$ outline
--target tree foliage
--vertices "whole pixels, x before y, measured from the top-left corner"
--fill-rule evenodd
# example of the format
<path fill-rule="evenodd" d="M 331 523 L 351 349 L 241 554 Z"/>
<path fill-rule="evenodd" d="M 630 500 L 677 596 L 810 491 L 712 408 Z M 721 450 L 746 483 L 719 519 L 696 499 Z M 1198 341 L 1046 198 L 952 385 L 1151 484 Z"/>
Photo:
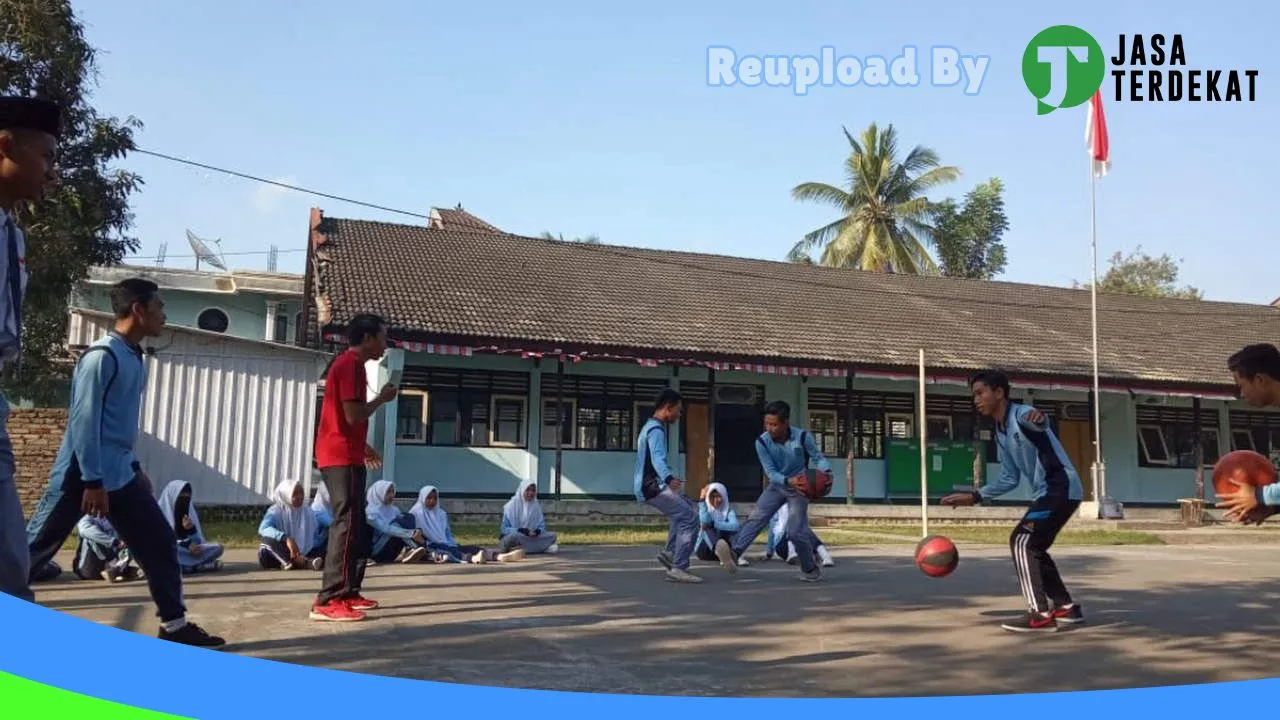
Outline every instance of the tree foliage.
<path fill-rule="evenodd" d="M 986 182 L 979 184 L 967 194 L 961 207 L 951 197 L 935 205 L 933 243 L 937 253 L 942 275 L 950 277 L 989 280 L 1004 272 L 1007 260 L 1002 235 L 1010 227 L 1004 206 L 1002 181 L 995 177 Z"/>
<path fill-rule="evenodd" d="M 570 239 L 566 239 L 562 233 L 557 235 L 545 230 L 540 236 L 542 239 L 553 240 L 564 242 L 574 242 L 586 244 L 601 244 L 598 235 L 594 234 Z"/>
<path fill-rule="evenodd" d="M 66 375 L 65 338 L 67 323 L 67 300 L 75 284 L 86 277 L 90 266 L 119 264 L 127 254 L 137 249 L 138 241 L 127 234 L 133 223 L 128 199 L 143 183 L 139 176 L 110 166 L 135 148 L 134 133 L 142 124 L 133 116 L 123 120 L 100 115 L 91 104 L 91 89 L 96 83 L 96 54 L 67 0 L 0 0 L 0 94 L 41 97 L 58 103 L 63 109 L 63 131 L 58 160 L 59 181 L 42 201 L 15 209 L 15 215 L 26 235 L 29 282 L 25 306 L 22 371 L 10 381 L 8 391 L 40 403 Z"/>
<path fill-rule="evenodd" d="M 1140 245 L 1136 250 L 1127 255 L 1117 252 L 1110 259 L 1110 267 L 1098 283 L 1098 291 L 1103 292 L 1123 293 L 1151 297 L 1165 297 L 1198 300 L 1202 299 L 1202 291 L 1192 286 L 1178 287 L 1179 263 L 1166 253 L 1156 258 L 1143 252 Z M 1090 284 L 1076 283 L 1077 287 L 1089 288 Z"/>

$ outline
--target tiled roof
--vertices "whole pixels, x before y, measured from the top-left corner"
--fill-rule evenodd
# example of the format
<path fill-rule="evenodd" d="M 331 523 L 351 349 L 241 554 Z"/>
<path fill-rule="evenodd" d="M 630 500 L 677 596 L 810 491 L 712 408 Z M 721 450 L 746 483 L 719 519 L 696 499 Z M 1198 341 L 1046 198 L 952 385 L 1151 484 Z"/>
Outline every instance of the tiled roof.
<path fill-rule="evenodd" d="M 358 311 L 383 314 L 399 338 L 561 350 L 626 351 L 652 357 L 691 357 L 737 361 L 914 369 L 919 348 L 924 348 L 930 368 L 961 370 L 998 366 L 1025 375 L 1088 379 L 1092 371 L 1089 291 L 1004 282 L 880 274 L 770 261 L 536 239 L 503 233 L 469 232 L 324 217 L 313 236 L 321 324 L 337 328 Z M 1262 305 L 1153 298 L 1103 293 L 1099 295 L 1100 367 L 1102 378 L 1163 384 L 1230 385 L 1225 358 L 1245 344 L 1280 339 L 1280 308 Z"/>
<path fill-rule="evenodd" d="M 504 231 L 459 207 L 454 209 L 434 209 L 433 215 L 439 216 L 439 222 L 432 221 L 431 226 L 438 229 L 453 230 L 474 230 L 499 233 Z"/>

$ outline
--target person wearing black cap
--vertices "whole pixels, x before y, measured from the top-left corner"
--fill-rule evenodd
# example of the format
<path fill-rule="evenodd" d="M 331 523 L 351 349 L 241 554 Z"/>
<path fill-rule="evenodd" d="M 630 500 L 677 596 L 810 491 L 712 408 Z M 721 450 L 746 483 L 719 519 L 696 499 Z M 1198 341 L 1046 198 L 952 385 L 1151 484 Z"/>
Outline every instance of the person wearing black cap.
<path fill-rule="evenodd" d="M 13 213 L 19 203 L 41 199 L 47 185 L 56 180 L 54 165 L 61 122 L 61 112 L 57 105 L 44 100 L 0 96 L 0 366 L 7 375 L 20 361 L 24 296 L 27 278 L 24 235 L 14 222 Z M 29 555 L 21 502 L 16 489 L 13 449 L 7 426 L 9 407 L 7 399 L 0 393 L 0 592 L 33 602 L 34 598 L 29 582 Z"/>

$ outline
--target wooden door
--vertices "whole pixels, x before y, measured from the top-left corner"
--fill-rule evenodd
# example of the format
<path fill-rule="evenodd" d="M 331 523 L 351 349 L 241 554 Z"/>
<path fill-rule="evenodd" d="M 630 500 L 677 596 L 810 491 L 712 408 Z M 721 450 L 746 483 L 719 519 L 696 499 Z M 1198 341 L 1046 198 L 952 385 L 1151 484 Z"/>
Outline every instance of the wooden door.
<path fill-rule="evenodd" d="M 1094 452 L 1093 441 L 1090 424 L 1086 421 L 1064 420 L 1059 423 L 1059 440 L 1079 475 L 1082 483 L 1085 500 L 1090 501 L 1094 500 L 1092 477 L 1092 464 L 1094 460 Z"/>
<path fill-rule="evenodd" d="M 697 498 L 703 487 L 708 484 L 708 462 L 709 440 L 708 406 L 703 403 L 686 403 L 683 420 L 686 439 L 685 472 L 686 489 L 684 494 L 688 497 Z"/>

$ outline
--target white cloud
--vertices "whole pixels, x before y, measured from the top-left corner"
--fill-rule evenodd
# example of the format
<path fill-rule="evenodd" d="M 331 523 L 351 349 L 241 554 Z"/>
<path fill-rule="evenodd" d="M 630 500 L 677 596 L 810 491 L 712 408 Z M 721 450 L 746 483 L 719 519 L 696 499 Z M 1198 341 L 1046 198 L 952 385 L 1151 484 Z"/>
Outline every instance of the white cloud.
<path fill-rule="evenodd" d="M 269 213 L 275 210 L 286 195 L 295 192 L 278 186 L 260 182 L 252 197 L 252 205 L 260 213 Z M 292 176 L 272 178 L 274 181 L 291 185 L 298 185 L 297 179 Z"/>

